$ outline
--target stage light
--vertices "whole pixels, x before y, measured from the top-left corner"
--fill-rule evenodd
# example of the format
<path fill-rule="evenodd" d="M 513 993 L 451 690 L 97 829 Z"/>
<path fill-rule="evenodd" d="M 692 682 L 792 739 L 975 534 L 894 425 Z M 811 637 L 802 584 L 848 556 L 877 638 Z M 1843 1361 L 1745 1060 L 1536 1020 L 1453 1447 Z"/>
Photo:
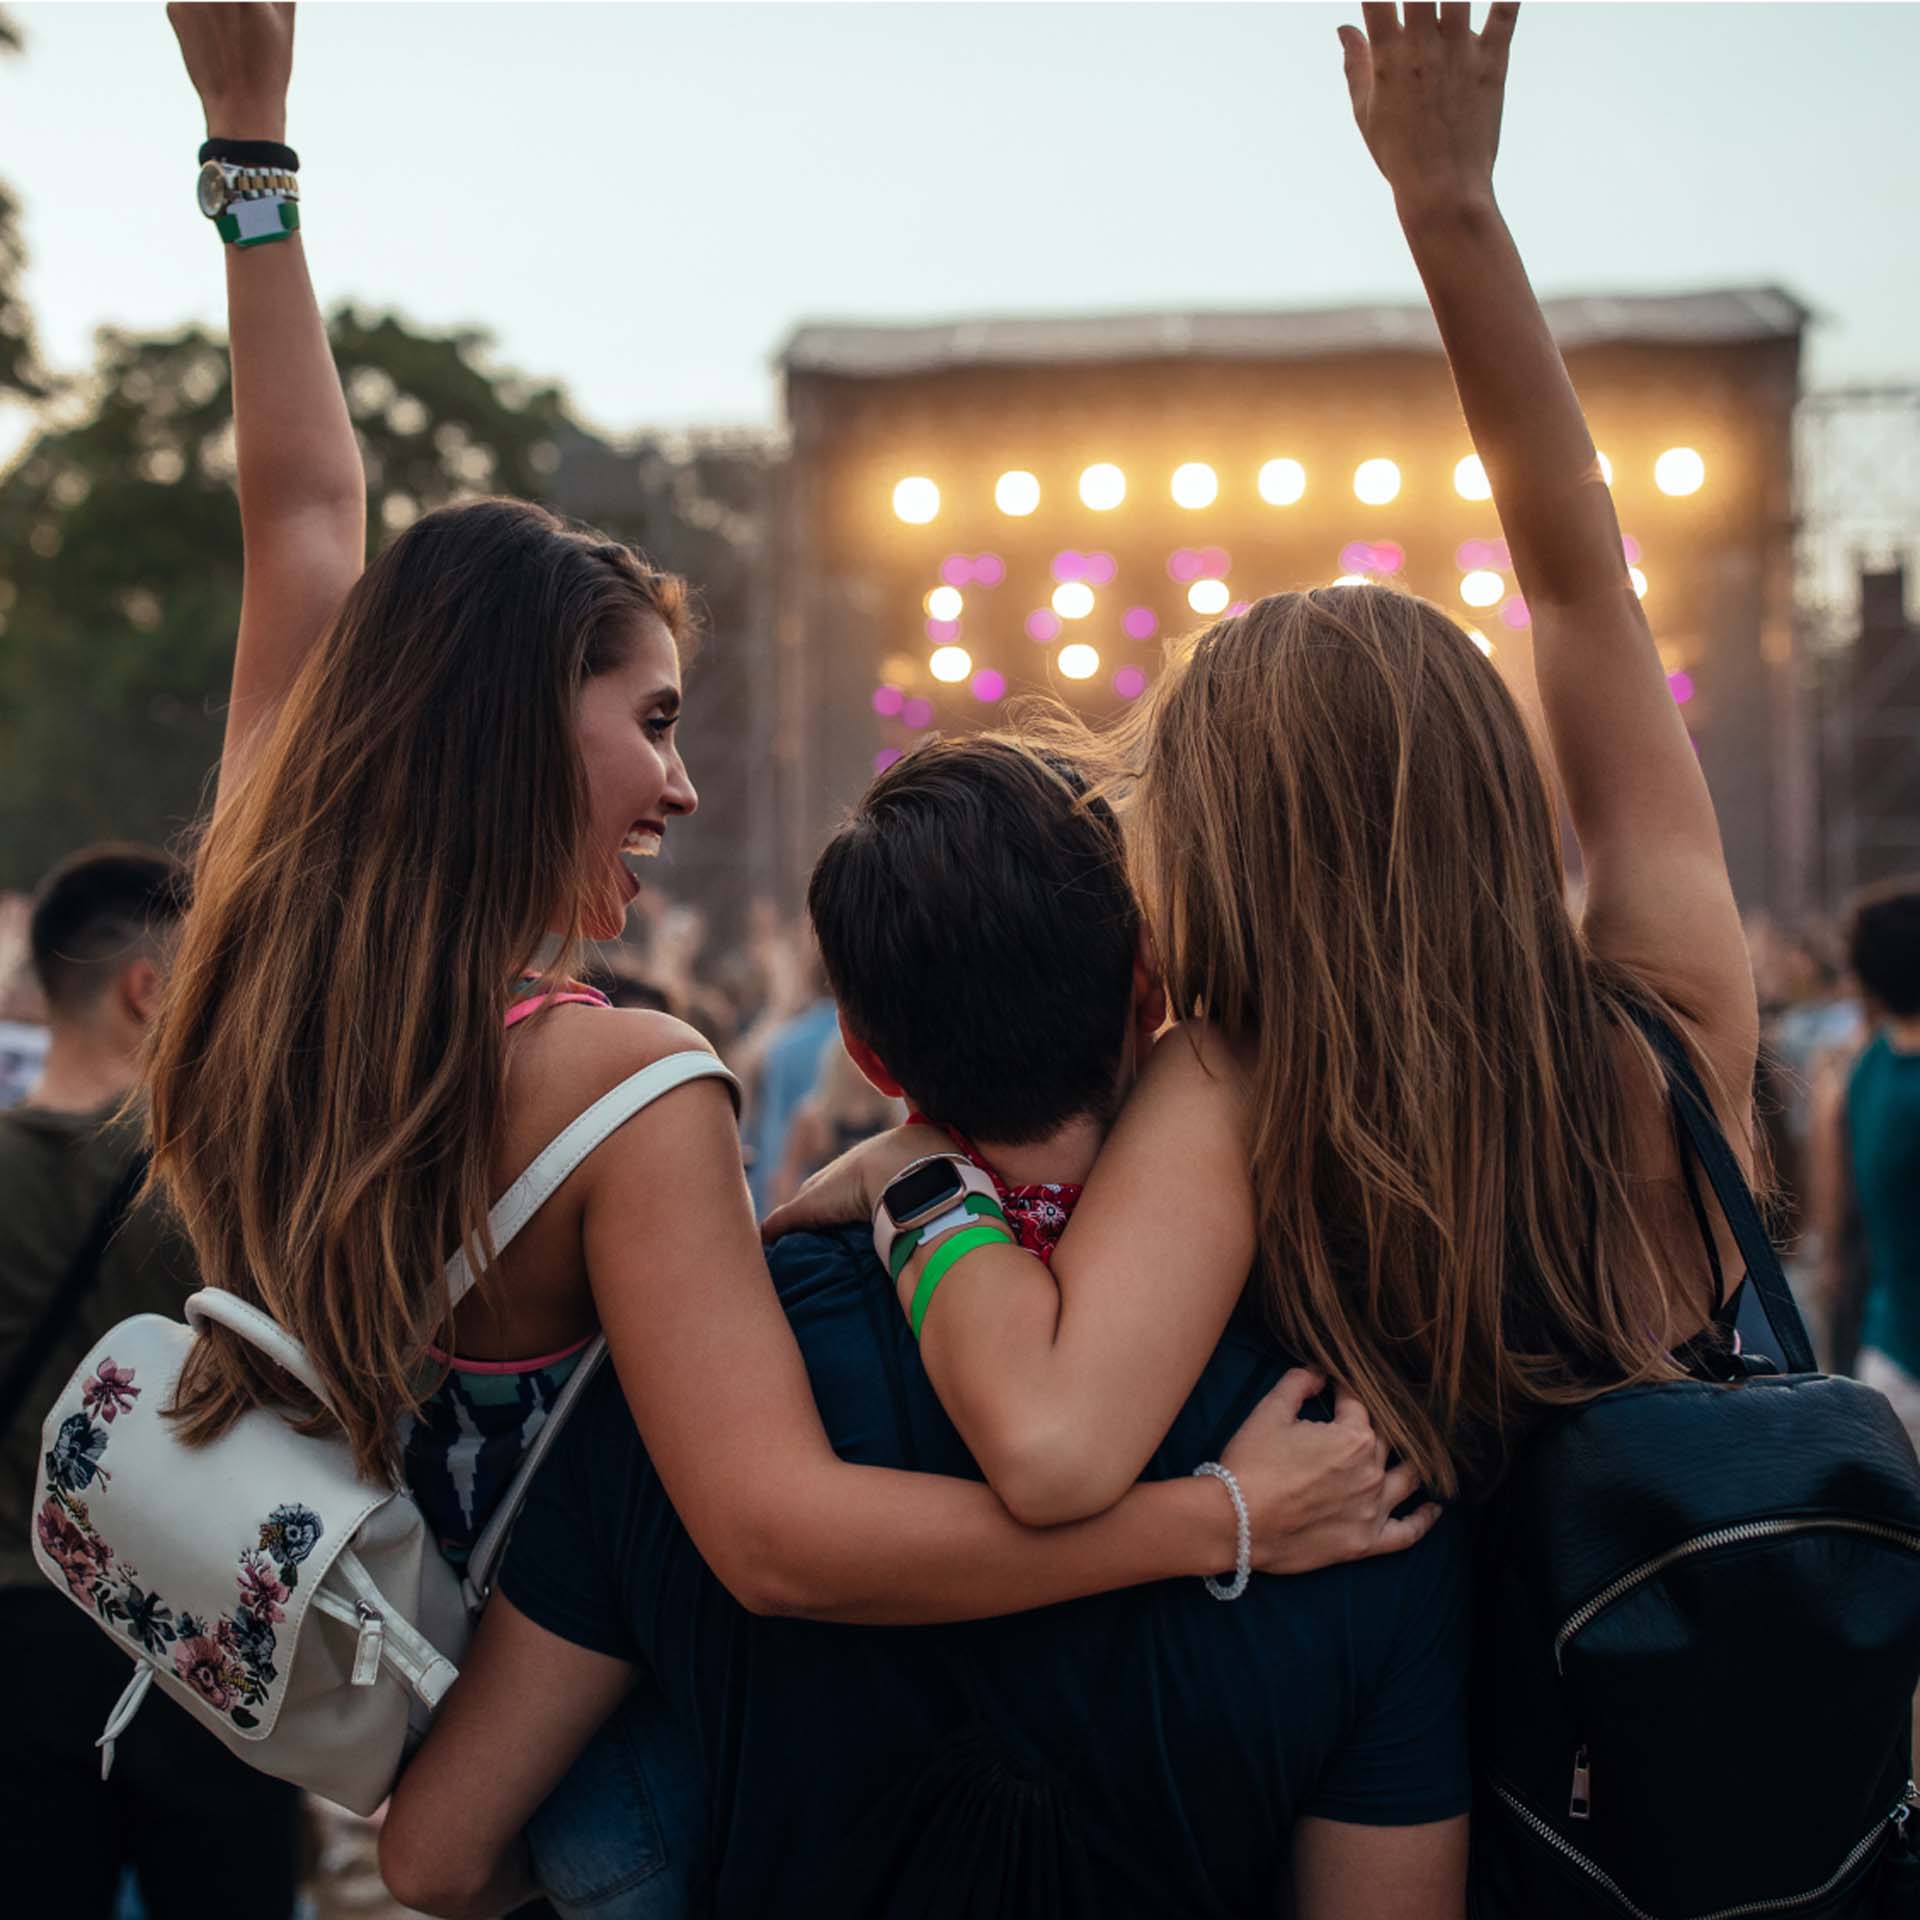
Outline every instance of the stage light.
<path fill-rule="evenodd" d="M 1004 580 L 1005 568 L 1002 559 L 995 553 L 985 552 L 974 556 L 973 577 L 978 584 L 987 587 L 997 587 Z"/>
<path fill-rule="evenodd" d="M 991 704 L 1004 698 L 1007 690 L 1007 682 L 1004 674 L 995 669 L 987 668 L 976 672 L 972 677 L 970 690 L 975 698 L 983 703 Z"/>
<path fill-rule="evenodd" d="M 1079 494 L 1084 505 L 1095 511 L 1109 511 L 1121 505 L 1126 495 L 1126 479 L 1121 469 L 1110 463 L 1096 463 L 1083 470 L 1079 479 Z"/>
<path fill-rule="evenodd" d="M 1613 467 L 1609 457 L 1604 451 L 1596 451 L 1596 459 L 1603 482 L 1610 487 L 1614 476 Z"/>
<path fill-rule="evenodd" d="M 1063 550 L 1054 556 L 1049 571 L 1056 582 L 1080 580 L 1084 576 L 1086 556 L 1076 550 Z"/>
<path fill-rule="evenodd" d="M 1168 576 L 1177 583 L 1187 584 L 1200 577 L 1206 570 L 1203 557 L 1199 551 L 1184 547 L 1174 551 L 1168 558 L 1167 567 Z"/>
<path fill-rule="evenodd" d="M 939 571 L 940 579 L 947 585 L 958 588 L 972 583 L 974 576 L 974 563 L 971 556 L 956 553 L 948 555 L 942 562 Z"/>
<path fill-rule="evenodd" d="M 1117 671 L 1113 679 L 1113 689 L 1117 696 L 1125 700 L 1134 700 L 1146 689 L 1147 675 L 1138 666 L 1125 666 Z"/>
<path fill-rule="evenodd" d="M 1059 616 L 1048 607 L 1035 610 L 1028 615 L 1025 625 L 1029 637 L 1039 644 L 1051 644 L 1059 635 L 1062 629 L 1062 623 Z"/>
<path fill-rule="evenodd" d="M 1103 551 L 1097 551 L 1083 555 L 1081 577 L 1091 586 L 1098 587 L 1111 584 L 1117 573 L 1117 563 L 1112 555 Z"/>
<path fill-rule="evenodd" d="M 1685 705 L 1693 699 L 1695 692 L 1694 682 L 1689 674 L 1683 670 L 1676 670 L 1668 673 L 1667 678 L 1671 693 L 1677 704 Z"/>
<path fill-rule="evenodd" d="M 943 620 L 929 617 L 922 623 L 926 637 L 936 645 L 942 645 L 958 639 L 960 632 L 959 622 L 954 620 Z"/>
<path fill-rule="evenodd" d="M 1157 617 L 1149 607 L 1134 607 L 1127 610 L 1122 620 L 1122 629 L 1130 639 L 1144 641 L 1153 638 L 1158 628 Z"/>
<path fill-rule="evenodd" d="M 1453 471 L 1453 482 L 1457 493 L 1464 500 L 1479 502 L 1491 500 L 1492 490 L 1480 458 L 1471 454 L 1459 460 Z"/>
<path fill-rule="evenodd" d="M 1369 586 L 1375 583 L 1368 574 L 1361 572 L 1346 572 L 1337 576 L 1330 584 L 1337 587 Z"/>
<path fill-rule="evenodd" d="M 1624 557 L 1629 564 L 1636 564 L 1642 559 L 1642 550 L 1639 542 L 1632 535 L 1623 535 L 1622 548 Z"/>
<path fill-rule="evenodd" d="M 1083 643 L 1075 643 L 1061 648 L 1057 661 L 1061 673 L 1067 678 L 1080 681 L 1088 680 L 1099 671 L 1100 656 L 1093 646 Z"/>
<path fill-rule="evenodd" d="M 1228 606 L 1231 596 L 1225 581 L 1210 578 L 1195 580 L 1188 592 L 1188 604 L 1193 611 L 1204 616 L 1218 615 Z"/>
<path fill-rule="evenodd" d="M 1362 462 L 1355 472 L 1353 486 L 1356 497 L 1366 505 L 1384 505 L 1395 499 L 1401 491 L 1401 472 L 1392 460 L 1377 458 Z"/>
<path fill-rule="evenodd" d="M 1469 638 L 1482 654 L 1490 657 L 1494 651 L 1492 643 L 1481 630 L 1475 627 L 1469 627 L 1465 629 Z"/>
<path fill-rule="evenodd" d="M 994 499 L 999 511 L 1011 517 L 1024 517 L 1034 512 L 1040 502 L 1041 490 L 1036 476 L 1024 470 L 1011 470 L 1000 475 L 995 486 Z"/>
<path fill-rule="evenodd" d="M 872 706 L 875 713 L 883 717 L 896 717 L 901 713 L 906 697 L 902 689 L 895 685 L 883 684 L 877 688 L 872 696 Z"/>
<path fill-rule="evenodd" d="M 1209 547 L 1199 551 L 1200 573 L 1207 577 L 1223 579 L 1230 573 L 1232 564 L 1230 556 L 1226 550 L 1218 547 Z"/>
<path fill-rule="evenodd" d="M 1081 580 L 1064 581 L 1056 587 L 1051 597 L 1052 608 L 1062 619 L 1075 620 L 1083 618 L 1092 612 L 1095 602 L 1094 591 Z"/>
<path fill-rule="evenodd" d="M 1477 569 L 1466 574 L 1461 580 L 1459 590 L 1461 599 L 1466 605 L 1477 608 L 1486 608 L 1496 605 L 1505 594 L 1505 586 L 1499 574 L 1486 569 Z"/>
<path fill-rule="evenodd" d="M 1183 464 L 1174 471 L 1171 483 L 1172 498 L 1179 507 L 1191 510 L 1202 509 L 1214 503 L 1218 495 L 1218 480 L 1214 468 L 1204 463 L 1193 462 Z"/>
<path fill-rule="evenodd" d="M 1257 488 L 1262 499 L 1271 505 L 1284 506 L 1298 502 L 1305 495 L 1307 476 L 1304 468 L 1298 461 L 1288 458 L 1278 458 L 1266 462 L 1260 469 L 1257 480 Z"/>
<path fill-rule="evenodd" d="M 935 587 L 926 595 L 923 603 L 928 616 L 936 620 L 947 622 L 958 621 L 965 603 L 962 594 L 952 584 Z"/>
<path fill-rule="evenodd" d="M 1637 566 L 1629 566 L 1629 575 L 1637 598 L 1645 599 L 1648 589 L 1648 580 L 1646 574 Z"/>
<path fill-rule="evenodd" d="M 943 645 L 935 650 L 929 658 L 928 670 L 935 679 L 945 684 L 956 684 L 968 678 L 972 671 L 972 658 L 965 648 L 957 645 Z"/>
<path fill-rule="evenodd" d="M 1530 626 L 1530 614 L 1523 597 L 1515 593 L 1501 605 L 1500 618 L 1510 628 L 1518 631 Z"/>
<path fill-rule="evenodd" d="M 872 764 L 875 775 L 881 773 L 904 757 L 903 750 L 897 747 L 883 748 L 875 754 Z"/>
<path fill-rule="evenodd" d="M 909 524 L 928 524 L 936 518 L 940 507 L 940 495 L 937 484 L 922 475 L 899 480 L 893 491 L 893 510 L 899 519 Z"/>
<path fill-rule="evenodd" d="M 1379 542 L 1355 541 L 1343 548 L 1340 555 L 1340 565 L 1344 570 L 1366 574 L 1371 577 L 1396 574 L 1404 568 L 1405 550 L 1395 542 Z"/>
<path fill-rule="evenodd" d="M 922 696 L 916 696 L 905 703 L 900 718 L 907 727 L 916 731 L 925 730 L 933 724 L 934 709 L 931 701 Z"/>
<path fill-rule="evenodd" d="M 1666 450 L 1656 460 L 1654 474 L 1656 485 L 1662 493 L 1675 497 L 1684 497 L 1697 492 L 1703 484 L 1705 475 L 1704 461 L 1698 452 L 1689 447 L 1675 447 Z"/>

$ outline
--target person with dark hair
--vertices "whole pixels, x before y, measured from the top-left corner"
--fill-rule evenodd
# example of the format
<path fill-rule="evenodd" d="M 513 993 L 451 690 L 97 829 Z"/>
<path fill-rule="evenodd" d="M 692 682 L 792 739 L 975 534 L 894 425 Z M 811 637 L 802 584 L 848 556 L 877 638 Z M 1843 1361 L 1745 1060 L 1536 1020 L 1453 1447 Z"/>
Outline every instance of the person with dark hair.
<path fill-rule="evenodd" d="M 131 1868 L 149 1915 L 266 1920 L 289 1913 L 296 1895 L 296 1793 L 283 1783 L 252 1772 L 170 1701 L 126 1732 L 111 1779 L 103 1782 L 93 1736 L 126 1683 L 126 1660 L 38 1573 L 28 1534 L 45 1411 L 84 1353 L 116 1322 L 141 1311 L 175 1314 L 197 1283 L 190 1249 L 154 1206 L 134 1204 L 145 1166 L 138 1116 L 123 1112 L 187 903 L 186 871 L 161 850 L 117 843 L 85 849 L 63 862 L 37 890 L 30 921 L 30 958 L 48 1010 L 49 1043 L 42 1075 L 24 1103 L 0 1114 L 0 1617 L 5 1645 L 32 1655 L 16 1661 L 0 1753 L 0 1886 L 28 1912 L 62 1912 L 82 1920 L 111 1914 L 121 1873 Z"/>
<path fill-rule="evenodd" d="M 730 1600 L 678 1522 L 615 1382 L 597 1381 L 539 1476 L 463 1679 L 396 1793 L 381 1844 L 390 1886 L 408 1905 L 465 1914 L 517 1836 L 497 1782 L 503 1752 L 546 1769 L 516 1783 L 520 1801 L 551 1786 L 585 1718 L 640 1683 L 599 1741 L 594 1829 L 566 1834 L 552 1805 L 534 1819 L 534 1852 L 561 1911 L 619 1920 L 655 1913 L 653 1830 L 626 1810 L 658 1795 L 675 1741 L 686 1755 L 675 1798 L 704 1800 L 708 1896 L 715 1914 L 960 1915 L 1250 1914 L 1292 1899 L 1301 1920 L 1440 1920 L 1457 1909 L 1466 1801 L 1463 1524 L 1428 1509 L 1394 1520 L 1415 1476 L 1385 1469 L 1357 1403 L 1342 1394 L 1330 1422 L 1295 1419 L 1324 1378 L 1294 1370 L 1266 1415 L 1349 1467 L 1348 1492 L 1272 1566 L 1305 1576 L 1205 1591 L 1197 1580 L 1166 1582 L 1007 1618 L 906 1631 L 756 1618 Z M 1080 805 L 1073 768 L 998 737 L 928 742 L 883 774 L 818 859 L 808 897 L 847 1052 L 875 1084 L 946 1122 L 1026 1247 L 1046 1258 L 1165 1010 L 1108 812 Z M 939 1402 L 865 1227 L 780 1240 L 769 1263 L 831 1441 L 846 1459 L 977 1479 L 981 1472 Z M 1286 1372 L 1286 1357 L 1244 1316 L 1229 1330 L 1148 1466 L 1149 1480 L 1183 1479 L 1218 1457 L 1232 1470 L 1256 1444 L 1233 1426 Z M 1018 1475 L 994 1485 L 1018 1510 Z"/>
<path fill-rule="evenodd" d="M 1859 1379 L 1885 1393 L 1920 1447 L 1920 940 L 1920 877 L 1904 877 L 1865 891 L 1853 903 L 1847 930 L 1847 961 L 1864 999 L 1871 1034 L 1845 1078 L 1843 1104 L 1827 1109 L 1827 1125 L 1839 1133 L 1827 1154 L 1837 1176 L 1828 1212 L 1830 1314 L 1840 1326 L 1857 1324 L 1858 1351 L 1852 1368 Z"/>

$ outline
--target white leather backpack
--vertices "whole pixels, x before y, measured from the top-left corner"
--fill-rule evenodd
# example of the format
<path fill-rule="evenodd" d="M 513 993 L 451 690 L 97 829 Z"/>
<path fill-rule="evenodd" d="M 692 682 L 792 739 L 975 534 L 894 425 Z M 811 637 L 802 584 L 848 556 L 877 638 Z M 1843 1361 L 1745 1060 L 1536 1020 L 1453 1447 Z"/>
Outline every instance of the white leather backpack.
<path fill-rule="evenodd" d="M 361 1478 L 343 1437 L 300 1435 L 271 1407 L 248 1412 L 215 1442 L 188 1447 L 164 1413 L 201 1324 L 215 1321 L 245 1338 L 325 1399 L 305 1350 L 265 1313 L 229 1293 L 206 1289 L 187 1300 L 185 1325 L 151 1313 L 120 1322 L 84 1358 L 49 1412 L 35 1503 L 33 1553 L 43 1572 L 132 1656 L 136 1669 L 100 1737 L 105 1775 L 115 1743 L 156 1681 L 249 1764 L 363 1814 L 387 1796 L 407 1751 L 450 1686 L 533 1472 L 605 1354 L 599 1339 L 583 1355 L 472 1550 L 464 1581 L 447 1565 L 406 1487 Z M 609 1091 L 545 1148 L 490 1212 L 495 1249 L 503 1249 L 582 1160 L 620 1125 L 664 1093 L 696 1077 L 733 1078 L 712 1054 L 688 1051 L 661 1059 Z M 447 1266 L 450 1305 L 474 1284 L 463 1254 Z"/>

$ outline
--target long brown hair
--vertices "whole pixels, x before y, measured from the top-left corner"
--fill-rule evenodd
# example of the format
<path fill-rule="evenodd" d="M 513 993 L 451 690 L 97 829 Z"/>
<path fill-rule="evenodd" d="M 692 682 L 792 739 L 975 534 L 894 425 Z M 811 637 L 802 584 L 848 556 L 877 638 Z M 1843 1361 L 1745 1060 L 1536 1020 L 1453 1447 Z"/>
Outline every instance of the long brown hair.
<path fill-rule="evenodd" d="M 481 1272 L 493 1252 L 485 1229 L 505 1078 L 501 1030 L 513 984 L 552 930 L 564 934 L 555 974 L 574 956 L 587 901 L 615 883 L 587 842 L 588 792 L 573 722 L 579 685 L 622 662 L 637 621 L 654 617 L 682 637 L 686 589 L 624 547 L 521 502 L 494 499 L 427 514 L 368 567 L 291 689 L 258 761 L 204 832 L 194 865 L 194 898 L 148 1061 L 155 1169 L 190 1233 L 204 1281 L 264 1307 L 311 1354 L 362 1472 L 394 1472 L 400 1418 L 421 1394 L 427 1347 L 448 1314 L 443 1262 L 458 1245 Z M 313 1398 L 240 1338 L 210 1326 L 182 1374 L 175 1410 L 188 1439 L 212 1438 L 257 1404 L 290 1406 L 304 1432 L 333 1427 Z"/>
<path fill-rule="evenodd" d="M 1620 1383 L 1674 1376 L 1669 1350 L 1703 1323 L 1710 1299 L 1680 1300 L 1664 1272 L 1631 1123 L 1660 1084 L 1656 1059 L 1622 1015 L 1630 999 L 1673 1017 L 1657 993 L 1592 953 L 1567 907 L 1556 809 L 1520 709 L 1493 666 L 1440 610 L 1395 590 L 1349 586 L 1271 597 L 1189 640 L 1103 748 L 1109 792 L 1123 798 L 1137 880 L 1177 1015 L 1202 1017 L 1224 1036 L 1244 1070 L 1265 1308 L 1285 1345 L 1359 1393 L 1390 1442 L 1442 1493 L 1487 1482 L 1527 1413 Z"/>

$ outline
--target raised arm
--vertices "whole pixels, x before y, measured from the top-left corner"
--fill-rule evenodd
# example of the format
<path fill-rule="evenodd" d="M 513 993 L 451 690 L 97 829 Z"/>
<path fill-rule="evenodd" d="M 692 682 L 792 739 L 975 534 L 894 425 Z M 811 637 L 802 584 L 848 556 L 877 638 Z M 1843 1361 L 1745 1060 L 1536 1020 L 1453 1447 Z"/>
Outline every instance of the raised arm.
<path fill-rule="evenodd" d="M 1472 439 L 1485 468 L 1530 615 L 1540 701 L 1587 875 L 1586 931 L 1596 951 L 1641 973 L 1688 1017 L 1735 1104 L 1743 1103 L 1752 1078 L 1759 1029 L 1751 973 L 1710 796 L 1625 565 L 1619 525 L 1578 400 L 1494 196 L 1492 178 L 1516 5 L 1494 5 L 1477 35 L 1464 4 L 1396 6 L 1364 5 L 1365 31 L 1340 29 L 1354 118 L 1388 185 L 1442 336 Z"/>
<path fill-rule="evenodd" d="M 216 805 L 230 796 L 303 661 L 364 566 L 366 478 L 298 233 L 270 244 L 224 247 L 244 567 L 242 603 Z M 203 108 L 208 138 L 285 143 L 294 22 L 292 4 L 169 4 L 168 15 Z"/>

